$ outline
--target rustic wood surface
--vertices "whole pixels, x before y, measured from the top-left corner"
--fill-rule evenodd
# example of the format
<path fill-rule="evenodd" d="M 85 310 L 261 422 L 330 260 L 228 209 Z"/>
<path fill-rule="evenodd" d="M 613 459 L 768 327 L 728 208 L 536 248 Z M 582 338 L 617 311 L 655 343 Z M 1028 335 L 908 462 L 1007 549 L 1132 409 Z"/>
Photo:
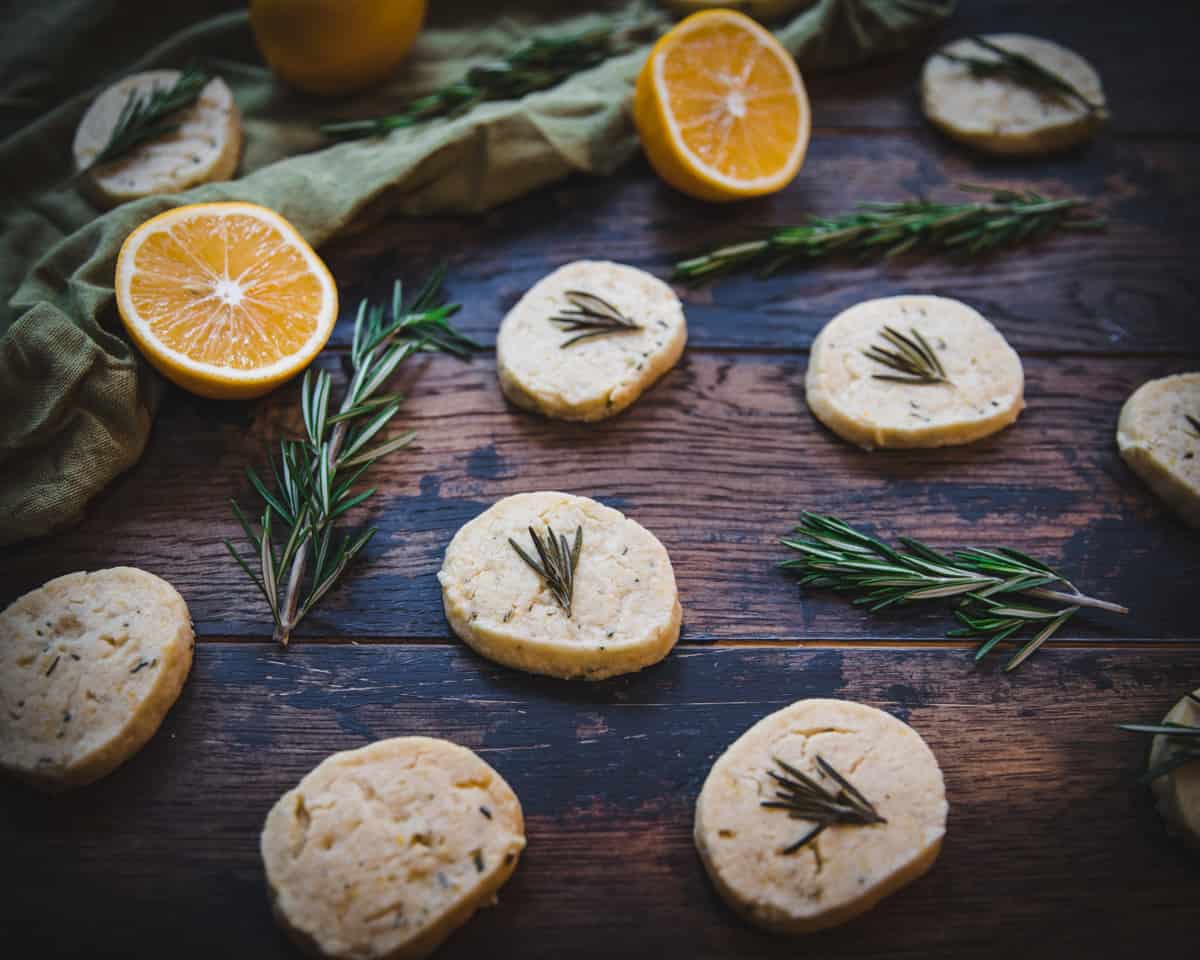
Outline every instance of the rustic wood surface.
<path fill-rule="evenodd" d="M 1199 125 L 1185 86 L 1196 16 L 1186 3 L 1096 4 L 967 0 L 943 36 L 1016 29 L 1052 37 L 1087 55 L 1103 73 L 1115 119 L 1096 144 L 1047 161 L 985 160 L 949 143 L 924 125 L 913 92 L 925 48 L 855 72 L 809 79 L 817 126 L 805 172 L 784 194 L 734 207 L 708 207 L 672 193 L 637 159 L 613 179 L 574 178 L 480 217 L 384 222 L 325 251 L 342 288 L 347 322 L 359 297 L 384 295 L 397 272 L 412 282 L 446 253 L 462 327 L 489 346 L 502 313 L 543 273 L 573 258 L 618 258 L 664 275 L 675 258 L 748 227 L 920 192 L 952 198 L 956 182 L 991 182 L 1094 197 L 1113 223 L 1104 234 L 1060 237 L 976 264 L 908 260 L 886 267 L 831 264 L 762 281 L 746 276 L 684 291 L 690 343 L 681 365 L 620 418 L 594 426 L 551 423 L 513 409 L 499 395 L 490 351 L 470 361 L 423 357 L 402 371 L 403 427 L 419 431 L 419 447 L 375 468 L 380 493 L 355 520 L 381 530 L 364 558 L 283 651 L 269 644 L 264 605 L 224 553 L 231 495 L 250 503 L 242 468 L 299 423 L 295 386 L 252 404 L 219 404 L 169 392 L 143 461 L 102 496 L 79 528 L 11 550 L 0 561 L 0 603 L 67 571 L 131 563 L 171 579 L 188 600 L 200 639 L 192 679 L 158 735 L 127 765 L 94 787 L 52 800 L 0 784 L 4 933 L 30 956 L 293 956 L 270 917 L 256 841 L 274 799 L 328 753 L 403 733 L 444 736 L 479 750 L 517 789 L 528 817 L 529 848 L 498 909 L 482 911 L 438 956 L 607 957 L 1114 957 L 1193 945 L 1200 860 L 1168 837 L 1137 777 L 1146 745 L 1112 723 L 1156 719 L 1200 679 L 1200 626 L 1192 612 L 1200 571 L 1200 535 L 1177 522 L 1117 457 L 1112 437 L 1121 403 L 1145 379 L 1200 368 Z M 944 769 L 952 814 L 943 855 L 931 873 L 856 923 L 797 942 L 768 937 L 742 924 L 712 892 L 690 841 L 692 805 L 713 758 L 751 723 L 800 697 L 852 697 L 897 713 L 928 739 Z M 434 575 L 453 531 L 502 495 L 549 487 L 592 495 L 631 514 L 662 538 L 673 558 L 685 615 L 682 643 L 664 663 L 637 675 L 591 685 L 534 678 L 481 661 L 449 636 Z M 989 315 L 1025 359 L 1028 408 L 1012 429 L 964 449 L 870 454 L 851 448 L 813 421 L 802 400 L 808 344 L 831 315 L 858 300 L 902 291 L 956 295 Z M 784 556 L 774 540 L 808 507 L 942 544 L 1009 544 L 1065 566 L 1085 591 L 1129 604 L 1130 616 L 1083 615 L 1014 676 L 972 662 L 968 646 L 943 640 L 944 609 L 869 617 L 835 596 L 803 593 L 773 565 Z M 343 321 L 321 363 L 342 376 L 349 325 Z"/>

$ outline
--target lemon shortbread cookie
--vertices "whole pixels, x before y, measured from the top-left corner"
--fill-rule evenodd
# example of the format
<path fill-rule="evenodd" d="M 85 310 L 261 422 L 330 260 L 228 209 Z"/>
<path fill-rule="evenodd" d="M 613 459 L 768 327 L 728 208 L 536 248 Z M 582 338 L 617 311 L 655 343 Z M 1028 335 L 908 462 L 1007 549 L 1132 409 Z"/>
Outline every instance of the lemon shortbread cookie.
<path fill-rule="evenodd" d="M 17 599 L 0 614 L 0 768 L 49 790 L 84 785 L 105 776 L 134 754 L 150 739 L 179 695 L 192 663 L 193 632 L 188 609 L 180 594 L 167 582 L 140 569 L 121 567 L 88 573 L 78 572 L 59 577 Z"/>
<path fill-rule="evenodd" d="M 279 799 L 267 817 L 260 843 L 273 908 L 279 922 L 302 947 L 323 957 L 359 960 L 405 960 L 425 957 L 481 907 L 494 903 L 496 894 L 513 872 L 525 843 L 523 813 L 517 797 L 501 776 L 471 750 L 443 740 L 423 737 L 398 737 L 329 756 Z"/>
<path fill-rule="evenodd" d="M 229 88 L 219 77 L 209 80 L 196 101 L 168 122 L 179 125 L 176 131 L 138 146 L 124 156 L 90 170 L 86 180 L 95 198 L 108 207 L 153 194 L 180 192 L 197 184 L 230 179 L 236 169 L 241 143 L 241 119 Z M 131 95 L 142 98 L 172 87 L 182 74 L 173 70 L 155 70 L 128 76 L 105 90 L 86 112 L 75 135 L 73 150 L 77 170 L 87 169 L 107 145 Z"/>
<path fill-rule="evenodd" d="M 593 500 L 555 491 L 508 496 L 462 527 L 448 546 L 439 578 L 446 615 L 455 633 L 481 655 L 521 670 L 565 678 L 601 679 L 641 669 L 664 658 L 679 637 L 681 614 L 671 562 L 661 542 L 637 522 Z M 513 542 L 535 563 L 541 563 L 533 534 L 545 541 L 550 531 L 567 542 L 566 554 L 572 553 L 577 535 L 581 538 L 569 602 L 520 555 Z"/>
<path fill-rule="evenodd" d="M 1200 846 L 1200 759 L 1196 759 L 1150 781 L 1151 787 L 1158 801 L 1158 807 L 1171 832 L 1180 834 L 1190 844 Z M 1181 699 L 1164 717 L 1164 722 L 1200 728 L 1200 687 L 1191 694 Z M 1151 747 L 1148 766 L 1152 769 L 1160 766 L 1179 749 L 1186 749 L 1188 744 L 1200 745 L 1200 740 L 1190 739 L 1184 745 L 1165 736 L 1155 736 Z"/>
<path fill-rule="evenodd" d="M 713 766 L 697 800 L 694 837 L 706 870 L 723 898 L 751 923 L 782 933 L 805 933 L 839 924 L 859 915 L 926 872 L 939 855 L 948 811 L 941 771 L 931 750 L 914 730 L 885 712 L 859 703 L 828 699 L 801 700 L 759 721 L 730 746 Z M 799 847 L 795 845 L 816 826 L 815 821 L 793 818 L 791 811 L 763 806 L 777 801 L 785 787 L 771 773 L 791 780 L 796 772 L 812 778 L 829 793 L 838 794 L 839 786 L 819 765 L 822 760 L 849 781 L 883 822 L 830 825 Z"/>
<path fill-rule="evenodd" d="M 992 154 L 1039 155 L 1069 147 L 1090 138 L 1106 116 L 1100 79 L 1095 70 L 1082 57 L 1050 41 L 1019 34 L 984 35 L 983 40 L 1012 53 L 1023 56 L 1066 81 L 1093 106 L 1093 110 L 1072 95 L 1033 89 L 1001 73 L 985 76 L 973 75 L 970 66 L 952 57 L 998 62 L 1001 56 L 968 38 L 953 42 L 928 59 L 923 71 L 921 85 L 923 107 L 928 119 L 950 137 Z"/>
<path fill-rule="evenodd" d="M 1117 443 L 1121 456 L 1140 477 L 1189 524 L 1200 527 L 1200 373 L 1185 373 L 1147 382 L 1132 394 L 1122 408 L 1117 429 Z"/>
<path fill-rule="evenodd" d="M 979 312 L 955 300 L 931 296 L 899 296 L 862 302 L 842 312 L 822 329 L 813 344 L 806 380 L 806 399 L 814 415 L 838 435 L 867 449 L 878 447 L 934 447 L 967 443 L 996 432 L 1016 420 L 1024 406 L 1022 362 L 1000 334 Z M 878 360 L 881 351 L 897 355 L 907 348 L 897 345 L 896 334 L 918 348 L 927 346 L 934 359 L 934 381 L 921 381 Z"/>
<path fill-rule="evenodd" d="M 625 409 L 679 360 L 688 334 L 681 304 L 669 286 L 652 275 L 631 267 L 611 262 L 578 261 L 559 268 L 530 289 L 503 319 L 497 339 L 498 374 L 503 391 L 515 405 L 555 418 L 591 422 L 609 417 Z"/>

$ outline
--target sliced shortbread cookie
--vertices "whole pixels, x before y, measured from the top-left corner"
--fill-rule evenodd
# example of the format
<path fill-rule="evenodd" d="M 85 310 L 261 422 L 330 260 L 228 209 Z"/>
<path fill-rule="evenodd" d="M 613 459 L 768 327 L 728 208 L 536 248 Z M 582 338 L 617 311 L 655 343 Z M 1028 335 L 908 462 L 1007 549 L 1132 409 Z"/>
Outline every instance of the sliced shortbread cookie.
<path fill-rule="evenodd" d="M 801 700 L 759 721 L 730 746 L 713 765 L 697 801 L 693 835 L 706 870 L 723 898 L 751 923 L 782 933 L 804 933 L 836 925 L 857 916 L 928 871 L 938 856 L 945 831 L 948 810 L 942 775 L 933 753 L 917 733 L 901 721 L 873 707 L 840 699 Z M 818 756 L 848 781 L 885 821 L 868 825 L 832 824 L 797 849 L 792 848 L 816 826 L 816 821 L 794 818 L 790 810 L 762 806 L 779 798 L 780 786 L 770 773 L 790 777 L 781 762 L 836 794 L 839 786 L 818 768 Z"/>
<path fill-rule="evenodd" d="M 1189 843 L 1200 846 L 1200 760 L 1195 760 L 1151 781 L 1151 787 L 1158 801 L 1158 807 L 1170 830 L 1182 836 Z M 1200 727 L 1200 687 L 1189 697 L 1185 696 L 1164 716 L 1164 721 L 1192 727 Z M 1148 765 L 1151 769 L 1160 765 L 1178 749 L 1166 736 L 1155 736 L 1151 747 Z"/>
<path fill-rule="evenodd" d="M 806 400 L 814 415 L 838 435 L 862 447 L 934 447 L 967 443 L 995 432 L 1015 421 L 1024 406 L 1022 365 L 1018 356 L 992 324 L 972 308 L 956 300 L 932 296 L 899 296 L 862 302 L 842 312 L 822 329 L 813 344 L 806 380 Z M 938 382 L 919 382 L 867 355 L 879 349 L 898 354 L 897 346 L 887 339 L 889 329 L 919 345 L 925 341 L 946 380 Z"/>
<path fill-rule="evenodd" d="M 1121 456 L 1140 477 L 1189 524 L 1200 527 L 1200 373 L 1184 373 L 1147 382 L 1132 394 L 1123 406 L 1118 423 L 1117 442 Z"/>
<path fill-rule="evenodd" d="M 954 56 L 991 62 L 1000 60 L 1000 55 L 967 38 L 953 42 L 929 58 L 923 70 L 921 85 L 923 107 L 928 118 L 947 135 L 989 153 L 1017 155 L 1037 155 L 1063 149 L 1088 139 L 1106 118 L 1104 96 L 1098 74 L 1082 57 L 1052 42 L 1020 34 L 995 34 L 983 36 L 984 41 L 1029 59 L 1066 81 L 1092 105 L 1093 109 L 1069 95 L 1033 89 L 1005 75 L 975 76 L 968 65 L 954 60 Z"/>
<path fill-rule="evenodd" d="M 98 201 L 108 207 L 153 194 L 178 192 L 202 183 L 231 179 L 236 167 L 241 145 L 241 118 L 229 88 L 222 79 L 215 77 L 207 83 L 197 101 L 166 122 L 180 125 L 177 131 L 138 146 L 130 154 L 94 168 L 87 175 L 87 183 Z M 171 87 L 181 75 L 175 70 L 155 70 L 128 76 L 104 91 L 86 112 L 75 135 L 73 150 L 77 169 L 85 171 L 107 145 L 130 96 L 142 97 Z"/>
<path fill-rule="evenodd" d="M 594 421 L 615 415 L 626 408 L 679 360 L 688 335 L 681 302 L 666 283 L 636 268 L 609 262 L 578 261 L 559 268 L 532 287 L 502 320 L 497 341 L 498 374 L 503 391 L 515 405 L 555 418 L 578 421 Z"/>
<path fill-rule="evenodd" d="M 86 784 L 105 776 L 134 754 L 150 739 L 179 695 L 193 660 L 193 632 L 188 609 L 180 594 L 166 581 L 139 569 L 122 567 L 61 576 L 19 598 L 0 614 L 0 769 L 51 790 Z"/>
<path fill-rule="evenodd" d="M 499 774 L 472 751 L 444 740 L 422 737 L 398 737 L 329 756 L 279 799 L 268 815 L 259 843 L 273 907 L 278 921 L 303 948 L 319 956 L 360 960 L 405 960 L 425 957 L 481 907 L 494 903 L 496 893 L 511 876 L 525 844 L 523 813 L 517 796 Z"/>
<path fill-rule="evenodd" d="M 679 637 L 681 613 L 671 561 L 659 540 L 634 520 L 589 498 L 554 492 L 537 492 L 504 498 L 461 528 L 448 546 L 440 574 L 445 612 L 454 632 L 481 655 L 521 670 L 565 678 L 601 679 L 641 669 L 664 658 Z M 571 546 L 582 531 L 569 612 L 554 591 L 509 542 L 514 541 L 535 563 L 539 558 L 529 528 L 542 538 L 551 530 Z"/>

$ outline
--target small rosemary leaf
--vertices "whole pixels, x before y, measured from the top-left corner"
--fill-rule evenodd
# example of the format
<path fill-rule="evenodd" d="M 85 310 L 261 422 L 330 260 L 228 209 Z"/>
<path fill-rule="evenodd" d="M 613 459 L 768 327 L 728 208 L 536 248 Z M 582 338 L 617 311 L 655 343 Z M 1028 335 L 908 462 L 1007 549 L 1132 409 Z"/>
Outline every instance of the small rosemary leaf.
<path fill-rule="evenodd" d="M 254 543 L 256 548 L 261 548 L 259 536 L 253 530 L 235 498 L 230 498 L 229 502 L 236 519 L 247 537 Z"/>
<path fill-rule="evenodd" d="M 1200 727 L 1192 727 L 1184 725 L 1168 724 L 1133 724 L 1124 723 L 1116 725 L 1118 729 L 1130 732 L 1155 735 L 1164 735 L 1174 737 L 1200 737 Z"/>
<path fill-rule="evenodd" d="M 250 482 L 263 499 L 279 516 L 284 521 L 291 522 L 293 515 L 267 488 L 253 468 L 247 467 L 245 473 Z"/>
<path fill-rule="evenodd" d="M 1162 776 L 1167 775 L 1189 764 L 1200 761 L 1200 751 L 1184 751 L 1171 752 L 1158 764 L 1148 769 L 1140 779 L 1141 783 L 1148 784 Z"/>
<path fill-rule="evenodd" d="M 367 500 L 377 492 L 377 488 L 372 487 L 338 504 L 329 514 L 329 520 L 335 520 L 350 510 Z"/>
<path fill-rule="evenodd" d="M 277 582 L 274 558 L 270 537 L 271 514 L 269 509 L 264 512 L 261 525 L 261 536 L 260 565 L 265 591 L 274 617 L 278 622 Z"/>
<path fill-rule="evenodd" d="M 1031 640 L 1015 654 L 1004 667 L 1005 673 L 1017 668 L 1062 626 L 1074 613 L 1078 611 L 1079 607 L 1068 607 L 1056 618 L 1048 624 Z"/>
<path fill-rule="evenodd" d="M 339 460 L 339 465 L 347 465 L 357 452 L 379 432 L 400 409 L 400 404 L 392 403 L 382 408 L 369 419 L 366 424 L 356 430 L 344 447 Z"/>
<path fill-rule="evenodd" d="M 254 573 L 246 562 L 240 555 L 229 540 L 227 539 L 222 541 L 230 554 L 264 596 L 270 603 L 270 598 L 260 578 Z"/>
<path fill-rule="evenodd" d="M 383 456 L 412 444 L 416 437 L 416 433 L 411 430 L 386 442 L 341 462 L 343 466 L 352 466 L 362 464 L 368 465 Z"/>

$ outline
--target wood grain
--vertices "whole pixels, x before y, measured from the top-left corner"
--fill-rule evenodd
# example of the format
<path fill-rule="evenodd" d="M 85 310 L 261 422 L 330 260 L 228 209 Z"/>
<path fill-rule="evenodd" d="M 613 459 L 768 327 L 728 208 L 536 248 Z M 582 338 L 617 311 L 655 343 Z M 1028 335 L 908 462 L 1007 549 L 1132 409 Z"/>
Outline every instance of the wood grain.
<path fill-rule="evenodd" d="M 766 281 L 746 274 L 692 289 L 682 288 L 692 348 L 804 349 L 828 319 L 859 300 L 900 293 L 931 293 L 967 300 L 1004 328 L 1016 349 L 1107 353 L 1200 351 L 1200 332 L 1191 320 L 1200 310 L 1200 283 L 1192 252 L 1200 241 L 1192 200 L 1200 191 L 1200 144 L 1126 143 L 1107 139 L 1067 156 L 1038 160 L 983 160 L 963 149 L 942 143 L 933 131 L 869 133 L 817 132 L 804 169 L 789 190 L 730 209 L 684 198 L 656 180 L 639 157 L 615 178 L 576 178 L 481 216 L 389 222 L 325 250 L 342 287 L 343 318 L 333 342 L 349 343 L 354 312 L 363 296 L 389 302 L 395 277 L 415 284 L 440 259 L 449 262 L 448 295 L 465 306 L 456 323 L 483 343 L 493 344 L 500 319 L 525 291 L 553 268 L 576 259 L 618 259 L 667 278 L 676 259 L 744 237 L 753 225 L 799 223 L 812 214 L 838 214 L 865 200 L 902 199 L 924 194 L 956 203 L 968 198 L 957 183 L 1000 184 L 1092 199 L 1111 224 L 1104 232 L 1058 234 L 1041 242 L 970 263 L 913 258 L 862 267 L 836 261 L 782 273 Z"/>
<path fill-rule="evenodd" d="M 1175 520 L 1118 458 L 1113 438 L 1117 413 L 1128 394 L 1145 379 L 1200 365 L 1200 358 L 1033 358 L 1027 364 L 1027 410 L 1015 426 L 973 446 L 912 453 L 859 451 L 821 428 L 803 405 L 803 357 L 693 353 L 626 414 L 595 426 L 555 423 L 511 408 L 498 391 L 490 355 L 466 364 L 444 357 L 415 360 L 399 380 L 410 401 L 394 430 L 416 429 L 420 446 L 376 465 L 371 482 L 382 491 L 357 519 L 381 531 L 353 573 L 303 624 L 299 635 L 440 640 L 448 636 L 435 577 L 445 546 L 459 526 L 505 494 L 558 488 L 595 497 L 637 518 L 668 546 L 679 584 L 687 639 L 780 639 L 941 638 L 947 610 L 936 606 L 873 618 L 834 595 L 801 591 L 773 565 L 785 555 L 774 540 L 788 530 L 802 508 L 839 514 L 854 522 L 874 523 L 881 536 L 912 535 L 939 546 L 1008 545 L 1063 565 L 1086 592 L 1127 603 L 1132 615 L 1078 617 L 1063 634 L 1066 639 L 1197 638 L 1189 598 L 1200 577 L 1200 536 Z M 99 500 L 82 526 L 0 560 L 0 594 L 9 599 L 56 574 L 124 562 L 146 568 L 174 582 L 188 601 L 200 636 L 255 638 L 268 632 L 267 612 L 257 592 L 226 554 L 221 538 L 239 536 L 226 502 L 231 495 L 254 504 L 241 470 L 283 433 L 301 429 L 293 386 L 253 405 L 218 404 L 175 395 L 156 423 L 154 441 L 142 462 Z"/>
<path fill-rule="evenodd" d="M 489 664 L 462 650 L 437 647 L 299 647 L 282 654 L 269 645 L 203 644 L 182 699 L 150 745 L 116 774 L 87 791 L 48 800 L 11 787 L 0 789 L 9 906 L 18 906 L 28 955 L 89 956 L 97 943 L 111 956 L 207 955 L 292 956 L 271 922 L 257 848 L 258 831 L 272 802 L 326 755 L 383 737 L 413 734 L 447 737 L 478 750 L 516 789 L 528 818 L 529 849 L 497 908 L 484 911 L 446 945 L 441 958 L 480 956 L 572 957 L 786 957 L 987 957 L 1053 942 L 1055 957 L 1118 956 L 1113 943 L 1151 951 L 1174 944 L 1183 917 L 1194 912 L 1196 859 L 1168 839 L 1144 791 L 1132 785 L 1143 762 L 1144 744 L 1112 727 L 1116 719 L 1155 720 L 1200 673 L 1200 652 L 1045 651 L 1015 677 L 974 674 L 963 652 L 683 648 L 644 673 L 591 685 L 535 678 Z M 926 737 L 943 767 L 951 809 L 947 842 L 934 871 L 856 923 L 800 941 L 770 938 L 747 927 L 722 905 L 703 873 L 689 836 L 694 800 L 714 758 L 750 724 L 775 709 L 804 696 L 851 697 L 896 713 Z"/>

